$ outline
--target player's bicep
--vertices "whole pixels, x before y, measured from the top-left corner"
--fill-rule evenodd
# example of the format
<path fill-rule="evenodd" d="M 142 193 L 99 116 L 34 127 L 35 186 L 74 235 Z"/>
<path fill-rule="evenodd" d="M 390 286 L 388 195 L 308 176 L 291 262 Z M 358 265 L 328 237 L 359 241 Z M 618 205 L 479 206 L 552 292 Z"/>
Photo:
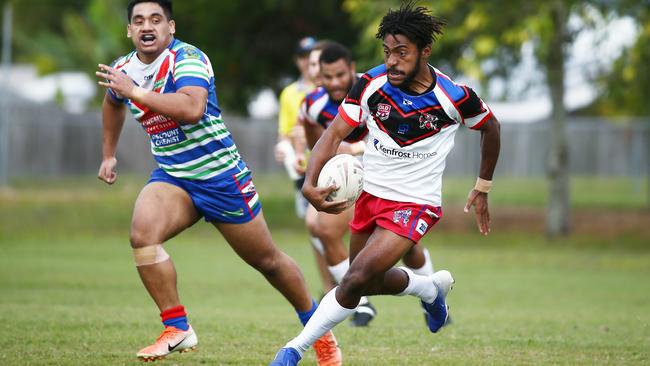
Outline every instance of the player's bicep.
<path fill-rule="evenodd" d="M 198 109 L 204 110 L 207 103 L 208 90 L 201 87 L 191 86 L 187 86 L 177 90 L 177 93 L 183 94 L 189 96 L 192 101 L 192 105 L 196 104 Z"/>
<path fill-rule="evenodd" d="M 500 124 L 496 118 L 493 114 L 490 114 L 482 124 L 474 129 L 478 130 L 482 132 L 487 132 L 489 133 L 494 132 L 497 134 L 501 133 L 500 132 Z"/>
<path fill-rule="evenodd" d="M 351 125 L 348 121 L 345 120 L 343 116 L 339 113 L 328 127 L 325 132 L 331 133 L 333 138 L 337 141 L 341 141 L 347 137 L 354 129 L 355 127 Z"/>

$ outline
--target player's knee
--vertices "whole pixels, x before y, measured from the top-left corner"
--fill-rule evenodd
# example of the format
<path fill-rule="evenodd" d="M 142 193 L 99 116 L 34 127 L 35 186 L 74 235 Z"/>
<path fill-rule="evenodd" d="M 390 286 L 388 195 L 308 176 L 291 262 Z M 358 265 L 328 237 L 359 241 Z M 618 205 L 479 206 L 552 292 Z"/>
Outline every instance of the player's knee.
<path fill-rule="evenodd" d="M 281 253 L 273 251 L 266 254 L 257 256 L 253 259 L 248 262 L 251 266 L 264 275 L 268 277 L 273 275 L 278 272 L 282 262 Z"/>
<path fill-rule="evenodd" d="M 130 237 L 129 236 L 131 247 L 134 248 L 140 248 L 157 244 L 160 244 L 161 242 L 160 238 L 156 237 L 151 231 L 146 229 L 135 226 L 131 228 Z"/>
<path fill-rule="evenodd" d="M 310 227 L 308 227 L 311 235 L 318 238 L 326 245 L 333 242 L 340 241 L 342 237 L 342 233 L 337 228 L 330 225 L 325 225 L 321 223 L 316 223 Z"/>
<path fill-rule="evenodd" d="M 319 237 L 319 228 L 317 220 L 311 220 L 307 219 L 305 223 L 308 231 L 311 236 L 315 237 Z"/>
<path fill-rule="evenodd" d="M 343 278 L 340 285 L 340 289 L 344 295 L 358 296 L 363 295 L 364 290 L 368 286 L 370 278 L 364 271 L 359 270 L 355 270 L 350 268 Z"/>

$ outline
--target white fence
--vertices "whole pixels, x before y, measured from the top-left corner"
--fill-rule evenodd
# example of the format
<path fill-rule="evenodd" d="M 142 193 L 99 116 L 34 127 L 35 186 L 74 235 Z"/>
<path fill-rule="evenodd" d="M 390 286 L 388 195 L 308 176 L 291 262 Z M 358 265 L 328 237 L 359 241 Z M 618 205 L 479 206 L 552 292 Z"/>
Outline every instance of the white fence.
<path fill-rule="evenodd" d="M 54 106 L 18 106 L 13 108 L 9 125 L 8 174 L 10 178 L 95 174 L 101 160 L 101 122 L 99 112 L 77 115 L 68 114 Z M 636 177 L 647 176 L 650 169 L 650 120 L 614 122 L 599 119 L 571 118 L 568 125 L 568 135 L 570 146 L 570 161 L 572 174 L 595 176 L 619 176 Z M 501 153 L 497 170 L 498 175 L 527 177 L 544 176 L 549 142 L 550 122 L 540 122 L 532 124 L 502 124 Z M 276 139 L 276 120 L 252 120 L 225 116 L 225 120 L 245 160 L 256 172 L 271 172 L 282 168 L 274 161 L 272 149 Z M 147 173 L 155 166 L 150 153 L 146 135 L 135 121 L 127 120 L 120 141 L 118 152 L 119 168 L 121 172 Z M 461 128 L 456 137 L 456 145 L 447 162 L 448 175 L 468 176 L 477 174 L 480 157 L 479 133 Z"/>

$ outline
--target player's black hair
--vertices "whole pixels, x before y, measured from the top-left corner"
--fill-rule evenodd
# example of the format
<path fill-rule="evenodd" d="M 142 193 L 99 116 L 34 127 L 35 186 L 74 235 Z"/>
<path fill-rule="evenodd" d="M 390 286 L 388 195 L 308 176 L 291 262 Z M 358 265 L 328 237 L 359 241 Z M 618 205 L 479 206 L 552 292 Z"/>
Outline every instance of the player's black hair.
<path fill-rule="evenodd" d="M 131 0 L 128 5 L 127 9 L 127 13 L 129 24 L 131 21 L 131 19 L 135 5 L 142 3 L 149 3 L 147 2 L 155 3 L 161 6 L 168 20 L 172 20 L 173 9 L 172 4 L 172 0 Z"/>
<path fill-rule="evenodd" d="M 346 63 L 346 64 L 350 65 L 352 61 L 351 53 L 348 48 L 336 42 L 331 42 L 323 49 L 318 62 L 326 64 L 331 64 L 338 61 L 338 60 L 343 59 Z"/>
<path fill-rule="evenodd" d="M 435 41 L 438 35 L 442 34 L 442 30 L 446 23 L 443 19 L 433 16 L 427 8 L 421 6 L 415 7 L 415 1 L 409 1 L 402 4 L 398 10 L 389 9 L 388 13 L 384 16 L 379 26 L 376 38 L 383 40 L 385 36 L 390 34 L 395 35 L 399 34 L 403 35 L 416 44 L 419 50 Z"/>

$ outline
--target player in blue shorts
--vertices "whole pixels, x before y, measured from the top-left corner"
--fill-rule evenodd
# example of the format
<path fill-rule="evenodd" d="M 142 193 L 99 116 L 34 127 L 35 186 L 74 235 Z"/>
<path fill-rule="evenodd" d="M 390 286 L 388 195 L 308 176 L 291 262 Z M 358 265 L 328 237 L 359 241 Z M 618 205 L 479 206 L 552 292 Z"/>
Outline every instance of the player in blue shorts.
<path fill-rule="evenodd" d="M 363 157 L 364 173 L 363 191 L 356 203 L 351 225 L 350 252 L 351 265 L 340 284 L 323 298 L 319 307 L 301 333 L 286 344 L 276 355 L 270 366 L 293 366 L 298 364 L 304 352 L 320 337 L 353 313 L 362 296 L 377 295 L 410 295 L 419 299 L 426 312 L 428 329 L 436 334 L 448 320 L 447 297 L 455 280 L 448 270 L 439 271 L 430 276 L 422 276 L 405 267 L 394 267 L 401 257 L 418 243 L 442 217 L 442 180 L 446 157 L 453 147 L 455 134 L 461 125 L 481 133 L 481 163 L 476 183 L 469 193 L 465 210 L 475 207 L 477 227 L 484 236 L 490 231 L 490 217 L 488 209 L 488 196 L 500 149 L 500 126 L 490 109 L 469 86 L 456 83 L 427 62 L 436 36 L 441 34 L 445 22 L 433 16 L 425 7 L 415 7 L 412 2 L 406 2 L 397 10 L 389 10 L 380 23 L 377 36 L 383 43 L 384 63 L 366 72 L 345 97 L 332 123 L 325 131 L 312 151 L 303 187 L 304 196 L 320 211 L 340 214 L 346 207 L 346 201 L 327 202 L 326 198 L 335 187 L 317 188 L 316 181 L 322 167 L 335 154 L 343 139 L 363 123 L 369 130 Z M 408 358 L 398 364 L 409 364 Z"/>
<path fill-rule="evenodd" d="M 112 66 L 99 65 L 98 77 L 103 80 L 98 83 L 107 89 L 102 109 L 103 131 L 103 159 L 98 174 L 99 179 L 109 184 L 116 182 L 116 148 L 127 108 L 150 136 L 151 152 L 159 165 L 135 202 L 130 236 L 136 267 L 144 285 L 158 307 L 165 329 L 153 344 L 138 351 L 136 356 L 144 361 L 160 359 L 173 352 L 184 352 L 195 348 L 198 342 L 195 331 L 188 322 L 187 314 L 180 301 L 176 285 L 177 273 L 162 244 L 203 218 L 215 226 L 234 250 L 243 260 L 256 269 L 291 303 L 304 325 L 318 306 L 309 294 L 301 271 L 293 260 L 278 249 L 273 242 L 262 213 L 258 194 L 252 181 L 250 171 L 242 159 L 222 119 L 216 96 L 213 70 L 208 58 L 200 49 L 174 38 L 176 24 L 172 18 L 172 4 L 170 0 L 133 0 L 129 3 L 127 35 L 133 42 L 136 50 L 118 59 Z M 317 357 L 320 365 L 340 364 L 341 355 L 333 335 L 329 333 L 318 342 Z"/>

